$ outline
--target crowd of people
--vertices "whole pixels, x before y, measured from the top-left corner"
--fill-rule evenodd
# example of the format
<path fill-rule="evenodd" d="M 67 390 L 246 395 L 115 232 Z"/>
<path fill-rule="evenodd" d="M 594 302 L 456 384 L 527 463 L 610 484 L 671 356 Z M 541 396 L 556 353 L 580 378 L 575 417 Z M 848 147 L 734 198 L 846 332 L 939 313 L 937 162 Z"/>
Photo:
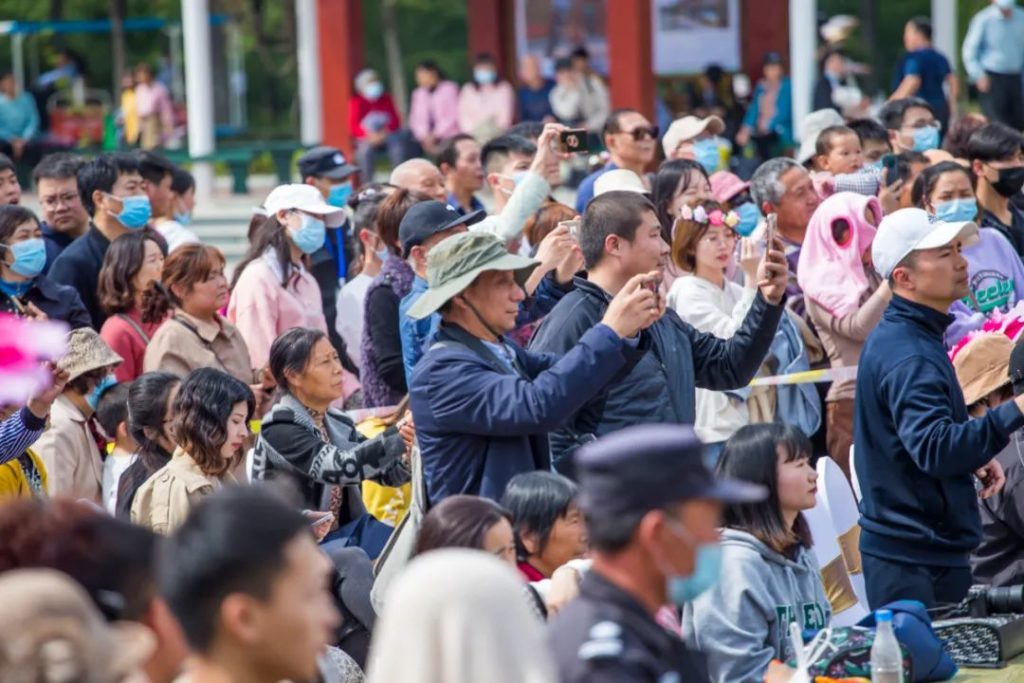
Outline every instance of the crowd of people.
<path fill-rule="evenodd" d="M 908 599 L 933 607 L 962 601 L 973 583 L 1002 586 L 1024 582 L 1024 504 L 1014 498 L 1024 475 L 1019 442 L 1024 419 L 1024 138 L 1018 129 L 936 100 L 924 84 L 937 75 L 927 23 L 913 19 L 895 96 L 876 112 L 837 105 L 835 81 L 830 103 L 788 128 L 779 121 L 790 97 L 777 55 L 769 54 L 746 121 L 688 114 L 661 131 L 641 110 L 608 110 L 605 86 L 576 52 L 547 84 L 534 58 L 525 60 L 518 95 L 483 55 L 462 92 L 430 62 L 419 65 L 410 126 L 423 155 L 408 159 L 410 141 L 376 73 L 360 73 L 350 119 L 357 136 L 355 164 L 333 146 L 309 149 L 296 162 L 301 182 L 276 186 L 253 212 L 245 255 L 232 267 L 189 226 L 196 200 L 193 176 L 152 151 L 48 155 L 32 169 L 40 216 L 25 208 L 11 159 L 0 158 L 0 322 L 20 325 L 0 357 L 0 377 L 29 397 L 4 401 L 0 431 L 0 602 L 0 679 L 108 681 L 324 681 L 788 681 L 792 623 L 809 635 L 830 625 L 852 598 L 835 585 L 863 572 L 865 611 Z M 860 496 L 859 539 L 835 566 L 823 567 L 807 515 L 819 505 L 818 462 L 833 460 Z M 583 178 L 571 207 L 554 198 L 577 162 L 559 143 L 567 124 L 585 126 L 607 152 L 606 162 Z M 729 138 L 771 154 L 748 175 L 722 148 Z M 34 361 L 35 332 L 64 353 Z M 999 0 L 982 17 L 1024 14 Z M 378 152 L 389 155 L 387 182 L 377 182 Z M 823 60 L 826 76 L 842 68 L 832 51 Z"/>

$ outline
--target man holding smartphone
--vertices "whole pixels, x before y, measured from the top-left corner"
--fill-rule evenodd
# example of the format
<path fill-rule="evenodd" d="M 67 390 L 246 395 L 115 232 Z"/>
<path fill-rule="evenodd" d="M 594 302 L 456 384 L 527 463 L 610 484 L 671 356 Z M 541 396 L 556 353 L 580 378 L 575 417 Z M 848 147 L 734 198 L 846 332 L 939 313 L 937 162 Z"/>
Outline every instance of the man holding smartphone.
<path fill-rule="evenodd" d="M 571 453 L 579 446 L 601 436 L 635 424 L 650 423 L 694 424 L 696 386 L 719 391 L 747 386 L 767 354 L 783 310 L 787 268 L 781 242 L 775 239 L 759 267 L 759 291 L 742 325 L 729 341 L 699 332 L 668 309 L 635 343 L 651 343 L 651 350 L 633 366 L 618 374 L 600 393 L 585 403 L 551 437 L 552 460 L 556 469 L 571 476 Z M 658 273 L 662 272 L 670 253 L 652 203 L 640 193 L 614 190 L 592 199 L 584 214 L 579 238 L 588 276 L 576 278 L 574 290 L 566 295 L 540 325 L 529 349 L 564 354 L 576 347 L 585 332 L 602 318 L 612 299 L 633 277 L 647 273 L 643 286 L 658 292 Z"/>

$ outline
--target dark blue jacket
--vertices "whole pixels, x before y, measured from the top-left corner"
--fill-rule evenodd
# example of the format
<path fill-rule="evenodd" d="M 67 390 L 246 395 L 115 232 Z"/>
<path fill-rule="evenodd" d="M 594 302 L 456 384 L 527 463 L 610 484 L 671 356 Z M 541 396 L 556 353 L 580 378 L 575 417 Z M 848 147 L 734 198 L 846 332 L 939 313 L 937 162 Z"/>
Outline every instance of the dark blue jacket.
<path fill-rule="evenodd" d="M 572 351 L 562 356 L 527 352 L 506 339 L 507 345 L 515 351 L 517 372 L 507 366 L 470 334 L 456 325 L 443 324 L 433 345 L 416 366 L 410 389 L 410 405 L 414 418 L 429 502 L 433 505 L 451 494 L 472 494 L 499 500 L 510 478 L 522 472 L 551 469 L 547 433 L 561 426 L 565 420 L 632 362 L 645 354 L 645 344 L 633 348 L 605 325 L 598 325 L 584 334 Z"/>
<path fill-rule="evenodd" d="M 1010 434 L 1024 424 L 1024 417 L 1013 402 L 1002 405 L 978 419 L 970 419 L 958 381 L 943 344 L 943 334 L 952 317 L 895 295 L 877 327 L 869 336 L 860 355 L 855 400 L 855 467 L 863 495 L 861 503 L 861 552 L 893 561 L 944 567 L 968 567 L 968 555 L 981 541 L 981 526 L 972 473 L 993 459 L 1007 444 Z"/>
<path fill-rule="evenodd" d="M 40 275 L 35 279 L 30 288 L 20 299 L 23 304 L 32 303 L 37 307 L 52 321 L 66 322 L 72 330 L 91 326 L 92 320 L 78 293 L 74 288 L 57 284 L 44 275 Z M 0 311 L 18 315 L 18 309 L 14 302 L 5 294 L 0 291 Z"/>
<path fill-rule="evenodd" d="M 56 259 L 64 249 L 74 241 L 74 238 L 66 234 L 57 231 L 44 222 L 41 227 L 46 250 L 46 264 L 42 273 L 43 275 L 47 274 Z"/>
<path fill-rule="evenodd" d="M 618 381 L 587 401 L 559 432 L 552 434 L 552 455 L 557 469 L 571 476 L 571 452 L 580 443 L 635 424 L 670 422 L 693 425 L 695 418 L 695 387 L 721 391 L 743 387 L 752 379 L 768 353 L 783 311 L 783 305 L 772 306 L 758 293 L 743 323 L 732 338 L 726 340 L 698 331 L 670 310 L 643 334 L 651 340 L 652 350 Z M 566 295 L 541 324 L 530 343 L 530 350 L 563 354 L 576 345 L 584 332 L 602 319 L 612 298 L 603 289 L 583 278 L 576 278 L 574 290 Z"/>

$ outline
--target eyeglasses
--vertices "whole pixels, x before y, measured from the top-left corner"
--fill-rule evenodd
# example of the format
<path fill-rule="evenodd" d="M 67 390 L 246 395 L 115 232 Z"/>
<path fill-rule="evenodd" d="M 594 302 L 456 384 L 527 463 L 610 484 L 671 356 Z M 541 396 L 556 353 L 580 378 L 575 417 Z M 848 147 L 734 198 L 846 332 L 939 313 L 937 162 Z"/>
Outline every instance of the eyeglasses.
<path fill-rule="evenodd" d="M 655 140 L 658 138 L 659 132 L 659 128 L 656 126 L 644 127 L 646 126 L 640 126 L 627 133 L 636 141 L 641 141 L 648 137 Z"/>
<path fill-rule="evenodd" d="M 48 209 L 52 209 L 56 208 L 62 203 L 67 206 L 71 206 L 80 200 L 79 194 L 69 192 L 52 197 L 47 197 L 41 201 L 42 206 Z"/>

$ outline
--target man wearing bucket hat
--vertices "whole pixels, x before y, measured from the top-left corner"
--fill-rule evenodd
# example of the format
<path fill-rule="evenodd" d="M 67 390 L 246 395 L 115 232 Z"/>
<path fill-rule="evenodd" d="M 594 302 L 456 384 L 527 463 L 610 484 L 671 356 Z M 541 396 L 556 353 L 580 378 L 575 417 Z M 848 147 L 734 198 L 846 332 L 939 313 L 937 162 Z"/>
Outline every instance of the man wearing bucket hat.
<path fill-rule="evenodd" d="M 655 614 L 668 602 L 681 607 L 711 587 L 718 580 L 721 556 L 717 534 L 723 504 L 759 502 L 768 494 L 762 486 L 739 481 L 715 478 L 703 465 L 702 446 L 690 426 L 665 424 L 631 427 L 588 444 L 576 453 L 576 468 L 580 486 L 579 503 L 584 515 L 593 555 L 593 567 L 580 584 L 580 595 L 550 623 L 549 637 L 563 683 L 618 681 L 709 681 L 703 655 L 692 651 L 655 620 Z"/>
<path fill-rule="evenodd" d="M 115 384 L 112 370 L 124 360 L 111 349 L 95 330 L 87 327 L 72 331 L 68 336 L 68 354 L 57 363 L 57 368 L 66 372 L 68 379 L 63 391 L 52 406 L 49 427 L 35 444 L 34 449 L 46 468 L 49 495 L 89 500 L 101 505 L 102 458 L 88 424 L 104 391 Z"/>
<path fill-rule="evenodd" d="M 869 602 L 872 609 L 898 599 L 916 599 L 928 606 L 962 601 L 972 584 L 969 555 L 982 538 L 977 498 L 985 499 L 1000 491 L 1005 481 L 1002 467 L 994 458 L 1007 444 L 1011 433 L 1024 425 L 1024 395 L 989 411 L 982 417 L 970 419 L 964 396 L 943 343 L 943 333 L 951 321 L 948 307 L 968 294 L 968 266 L 960 250 L 978 241 L 978 226 L 972 222 L 942 223 L 919 209 L 902 209 L 883 218 L 871 248 L 875 269 L 888 280 L 894 295 L 881 321 L 867 339 L 860 357 L 855 397 L 854 466 L 862 490 L 860 546 Z"/>
<path fill-rule="evenodd" d="M 399 228 L 399 238 L 402 244 L 403 256 L 408 259 L 416 275 L 410 293 L 403 298 L 399 307 L 399 326 L 407 385 L 411 384 L 413 370 L 440 326 L 441 318 L 437 313 L 416 320 L 408 315 L 408 311 L 428 289 L 427 274 L 427 261 L 430 250 L 449 236 L 465 231 L 484 219 L 482 209 L 462 216 L 453 206 L 434 201 L 425 201 L 414 205 L 405 213 Z M 567 288 L 571 289 L 574 271 L 564 274 L 564 283 L 556 276 L 548 277 L 565 258 L 570 249 L 579 247 L 563 227 L 561 235 L 550 235 L 540 244 L 536 255 L 540 264 L 523 288 L 528 298 L 521 303 L 517 327 L 530 323 L 548 313 L 562 297 Z"/>
<path fill-rule="evenodd" d="M 411 407 L 416 424 L 428 499 L 432 505 L 453 494 L 475 494 L 499 500 L 509 479 L 522 472 L 551 468 L 547 435 L 623 370 L 643 355 L 648 345 L 646 334 L 634 340 L 638 333 L 663 315 L 664 308 L 653 291 L 643 285 L 657 274 L 649 272 L 630 279 L 610 304 L 602 320 L 584 333 L 575 347 L 563 356 L 528 352 L 508 341 L 504 336 L 514 328 L 524 294 L 522 287 L 538 261 L 509 253 L 500 239 L 487 233 L 471 232 L 452 236 L 434 247 L 428 258 L 428 289 L 407 314 L 416 319 L 440 310 L 443 322 L 434 343 L 415 369 L 410 389 Z"/>

